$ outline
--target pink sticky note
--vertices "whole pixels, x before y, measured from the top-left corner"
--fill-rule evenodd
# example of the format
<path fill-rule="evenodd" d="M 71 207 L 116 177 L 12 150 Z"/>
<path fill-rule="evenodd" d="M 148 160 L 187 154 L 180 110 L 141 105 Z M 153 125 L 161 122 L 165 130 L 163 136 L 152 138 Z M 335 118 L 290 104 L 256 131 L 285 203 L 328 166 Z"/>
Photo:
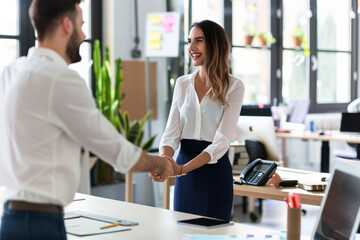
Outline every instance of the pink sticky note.
<path fill-rule="evenodd" d="M 173 14 L 167 14 L 169 15 L 165 15 L 164 18 L 163 23 L 168 24 L 169 24 L 173 25 L 175 21 L 175 15 Z"/>
<path fill-rule="evenodd" d="M 163 31 L 166 32 L 172 32 L 173 30 L 173 24 L 167 24 L 163 23 L 162 27 L 163 25 Z"/>

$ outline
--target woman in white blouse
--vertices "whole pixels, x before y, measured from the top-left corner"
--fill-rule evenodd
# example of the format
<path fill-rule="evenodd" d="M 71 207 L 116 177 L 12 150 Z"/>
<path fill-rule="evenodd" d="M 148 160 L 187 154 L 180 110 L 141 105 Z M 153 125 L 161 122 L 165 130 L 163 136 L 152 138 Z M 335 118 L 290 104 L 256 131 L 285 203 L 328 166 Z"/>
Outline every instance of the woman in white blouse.
<path fill-rule="evenodd" d="M 230 221 L 233 197 L 233 182 L 231 166 L 227 154 L 241 109 L 244 93 L 244 87 L 243 82 L 229 74 L 230 42 L 223 28 L 214 22 L 207 20 L 193 24 L 188 37 L 189 53 L 194 66 L 199 67 L 194 73 L 179 77 L 176 82 L 172 104 L 166 128 L 160 143 L 160 155 L 173 156 L 180 143 L 181 147 L 174 168 L 177 175 L 175 185 L 174 210 L 222 219 Z M 157 176 L 151 173 L 152 178 L 156 180 Z"/>

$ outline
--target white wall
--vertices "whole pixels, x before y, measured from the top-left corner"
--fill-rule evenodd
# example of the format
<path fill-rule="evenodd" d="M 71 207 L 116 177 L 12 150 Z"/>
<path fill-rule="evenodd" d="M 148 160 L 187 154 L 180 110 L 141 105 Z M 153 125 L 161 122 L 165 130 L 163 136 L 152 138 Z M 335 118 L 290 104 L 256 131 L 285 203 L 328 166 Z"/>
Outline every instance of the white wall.
<path fill-rule="evenodd" d="M 103 46 L 110 46 L 111 63 L 115 58 L 121 58 L 124 60 L 130 60 L 145 61 L 144 53 L 145 25 L 146 14 L 152 12 L 166 12 L 166 0 L 138 0 L 138 30 L 140 39 L 139 48 L 141 52 L 141 59 L 133 59 L 131 56 L 131 51 L 135 46 L 134 40 L 135 36 L 135 23 L 134 0 L 107 0 L 103 2 L 103 34 Z M 166 106 L 167 98 L 167 80 L 166 59 L 162 58 L 151 58 L 150 61 L 155 61 L 157 64 L 157 99 L 158 119 L 151 122 L 151 135 L 157 134 L 157 137 L 153 146 L 154 147 L 158 147 L 160 139 L 165 127 L 167 118 Z M 146 134 L 148 134 L 147 127 L 146 128 Z"/>
<path fill-rule="evenodd" d="M 166 12 L 166 0 L 138 0 L 138 30 L 140 39 L 139 48 L 141 55 L 141 59 L 133 59 L 131 56 L 131 51 L 135 46 L 134 40 L 135 36 L 135 21 L 134 0 L 105 0 L 103 3 L 103 46 L 109 46 L 110 52 L 111 62 L 114 62 L 114 59 L 145 61 L 144 52 L 145 26 L 145 18 L 147 13 L 152 12 Z M 168 101 L 167 96 L 167 80 L 166 59 L 160 58 L 155 59 L 151 57 L 150 61 L 155 61 L 157 65 L 157 120 L 152 120 L 151 125 L 151 135 L 158 135 L 152 148 L 157 148 L 159 144 L 162 134 L 165 128 L 167 117 L 166 102 Z M 152 182 L 146 173 L 133 174 L 133 182 L 136 186 L 134 188 L 134 202 L 147 205 L 154 205 L 154 195 L 152 189 Z M 147 126 L 145 126 L 146 136 L 148 136 Z M 161 206 L 161 203 L 156 204 Z"/>

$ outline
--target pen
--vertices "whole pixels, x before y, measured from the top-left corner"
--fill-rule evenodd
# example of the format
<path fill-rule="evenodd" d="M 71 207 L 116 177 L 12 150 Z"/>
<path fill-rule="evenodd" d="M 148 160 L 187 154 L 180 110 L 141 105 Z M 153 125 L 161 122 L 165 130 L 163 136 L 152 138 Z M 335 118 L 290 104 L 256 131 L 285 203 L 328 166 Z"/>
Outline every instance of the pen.
<path fill-rule="evenodd" d="M 298 193 L 294 193 L 294 202 L 295 206 L 293 207 L 298 208 L 300 208 L 301 204 L 300 202 L 300 198 Z"/>
<path fill-rule="evenodd" d="M 285 198 L 284 200 L 289 208 L 290 208 L 290 206 L 289 201 Z"/>
<path fill-rule="evenodd" d="M 119 222 L 117 222 L 115 223 L 101 227 L 100 229 L 104 229 L 116 226 L 123 225 Z"/>
<path fill-rule="evenodd" d="M 289 195 L 290 206 L 291 208 L 295 208 L 294 196 L 293 195 Z"/>

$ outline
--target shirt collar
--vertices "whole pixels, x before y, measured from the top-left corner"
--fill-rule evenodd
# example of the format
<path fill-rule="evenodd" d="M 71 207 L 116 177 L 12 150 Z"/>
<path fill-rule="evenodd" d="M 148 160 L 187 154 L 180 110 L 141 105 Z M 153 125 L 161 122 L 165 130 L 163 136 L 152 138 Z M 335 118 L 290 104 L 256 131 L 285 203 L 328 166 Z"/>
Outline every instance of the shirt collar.
<path fill-rule="evenodd" d="M 191 76 L 190 79 L 191 83 L 195 86 L 195 78 L 200 69 L 198 67 L 192 74 L 191 72 Z"/>
<path fill-rule="evenodd" d="M 33 47 L 29 49 L 28 53 L 28 57 L 33 57 L 38 56 L 45 57 L 51 61 L 52 61 L 55 63 L 63 65 L 64 67 L 68 67 L 68 65 L 66 62 L 58 53 L 51 49 L 47 48 L 35 47 Z"/>

